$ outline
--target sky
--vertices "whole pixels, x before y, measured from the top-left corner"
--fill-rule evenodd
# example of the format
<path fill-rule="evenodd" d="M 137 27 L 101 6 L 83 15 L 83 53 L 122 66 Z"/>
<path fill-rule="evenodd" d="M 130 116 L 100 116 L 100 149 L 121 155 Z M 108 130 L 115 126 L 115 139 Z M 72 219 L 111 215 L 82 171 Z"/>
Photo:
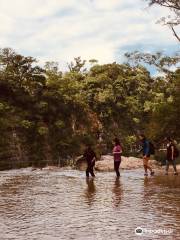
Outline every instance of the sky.
<path fill-rule="evenodd" d="M 179 50 L 179 44 L 168 28 L 155 23 L 160 17 L 168 15 L 169 11 L 166 9 L 154 7 L 148 8 L 147 3 L 143 0 L 0 0 L 0 48 L 10 47 L 22 55 L 35 57 L 41 65 L 47 61 L 56 61 L 65 66 L 67 62 L 70 62 L 75 57 L 81 56 L 81 58 L 87 60 L 92 59 L 96 59 L 101 63 L 110 63 L 115 61 L 120 63 L 124 61 L 123 53 L 137 50 L 145 52 L 151 52 L 162 51 L 168 54 L 171 54 Z"/>

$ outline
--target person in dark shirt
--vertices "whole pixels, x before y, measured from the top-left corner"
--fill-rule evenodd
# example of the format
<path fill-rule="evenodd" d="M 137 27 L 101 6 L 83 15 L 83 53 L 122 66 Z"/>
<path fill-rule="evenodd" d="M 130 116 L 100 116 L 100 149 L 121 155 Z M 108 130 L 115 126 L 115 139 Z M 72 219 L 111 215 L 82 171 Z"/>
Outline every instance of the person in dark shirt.
<path fill-rule="evenodd" d="M 89 172 L 93 178 L 94 177 L 95 177 L 94 171 L 93 169 L 95 165 L 95 161 L 97 158 L 95 153 L 92 149 L 90 145 L 88 145 L 83 155 L 83 157 L 86 161 L 87 162 L 86 177 L 89 177 Z"/>
<path fill-rule="evenodd" d="M 149 169 L 150 170 L 150 174 L 153 175 L 154 175 L 154 171 L 152 169 L 148 164 L 148 163 L 150 156 L 150 142 L 146 139 L 145 135 L 142 134 L 139 136 L 142 144 L 143 161 L 144 171 L 145 171 L 144 176 L 148 176 L 147 170 Z"/>
<path fill-rule="evenodd" d="M 166 175 L 168 175 L 169 165 L 171 163 L 172 163 L 174 170 L 174 175 L 178 175 L 176 167 L 175 156 L 175 146 L 172 139 L 169 137 L 166 138 L 167 142 L 167 150 L 166 165 Z"/>

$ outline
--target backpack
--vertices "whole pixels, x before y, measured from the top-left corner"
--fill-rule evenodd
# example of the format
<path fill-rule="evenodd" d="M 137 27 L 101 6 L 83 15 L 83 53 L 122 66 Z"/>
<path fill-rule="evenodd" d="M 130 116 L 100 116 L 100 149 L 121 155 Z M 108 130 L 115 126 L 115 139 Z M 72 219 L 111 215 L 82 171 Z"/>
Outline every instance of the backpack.
<path fill-rule="evenodd" d="M 177 147 L 175 145 L 174 148 L 174 158 L 178 158 L 179 156 L 179 151 Z"/>
<path fill-rule="evenodd" d="M 155 153 L 155 147 L 153 143 L 151 142 L 149 142 L 149 146 L 150 150 L 149 148 L 149 154 L 154 155 Z"/>

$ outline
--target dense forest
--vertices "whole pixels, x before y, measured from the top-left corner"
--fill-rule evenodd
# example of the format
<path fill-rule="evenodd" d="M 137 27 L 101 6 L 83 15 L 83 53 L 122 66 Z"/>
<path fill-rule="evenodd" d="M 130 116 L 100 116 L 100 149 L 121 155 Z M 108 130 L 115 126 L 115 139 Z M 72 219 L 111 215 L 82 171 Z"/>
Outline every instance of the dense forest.
<path fill-rule="evenodd" d="M 67 162 L 82 153 L 83 146 L 87 143 L 95 144 L 100 154 L 102 150 L 102 145 L 106 145 L 106 151 L 111 147 L 113 137 L 118 135 L 123 143 L 126 155 L 132 150 L 137 141 L 136 137 L 139 132 L 143 132 L 157 144 L 163 141 L 165 135 L 172 135 L 178 142 L 180 138 L 180 71 L 177 67 L 180 60 L 178 54 L 173 56 L 166 56 L 161 53 L 151 54 L 136 52 L 126 54 L 127 61 L 123 64 L 113 63 L 101 65 L 94 59 L 87 62 L 78 57 L 68 64 L 67 72 L 62 72 L 56 62 L 48 62 L 41 68 L 35 58 L 23 56 L 8 48 L 0 49 L 0 130 L 1 134 L 0 143 L 0 162 L 1 168 L 13 167 L 15 162 L 21 166 L 51 163 L 55 164 Z M 154 67 L 158 74 L 153 78 L 148 70 L 148 66 Z"/>
<path fill-rule="evenodd" d="M 180 61 L 179 52 L 172 56 L 167 56 L 159 52 L 153 54 L 137 52 L 125 53 L 126 60 L 123 64 L 113 63 L 101 65 L 96 59 L 86 61 L 78 57 L 68 64 L 67 71 L 61 71 L 61 67 L 55 62 L 48 62 L 43 66 L 39 65 L 36 59 L 22 55 L 9 48 L 0 49 L 0 131 L 1 135 L 0 142 L 0 169 L 36 165 L 57 164 L 61 165 L 70 163 L 74 158 L 82 153 L 84 145 L 88 143 L 94 144 L 98 155 L 110 151 L 112 144 L 112 139 L 117 135 L 123 143 L 124 155 L 134 154 L 138 143 L 137 136 L 139 132 L 145 133 L 155 144 L 157 148 L 162 144 L 165 136 L 172 136 L 178 143 L 180 140 L 180 124 L 179 120 L 180 112 L 180 72 L 179 65 Z M 145 0 L 149 6 L 156 6 L 170 10 L 170 14 L 159 19 L 158 23 L 170 29 L 176 41 L 180 42 L 178 27 L 180 22 L 179 15 L 180 6 L 178 0 Z"/>

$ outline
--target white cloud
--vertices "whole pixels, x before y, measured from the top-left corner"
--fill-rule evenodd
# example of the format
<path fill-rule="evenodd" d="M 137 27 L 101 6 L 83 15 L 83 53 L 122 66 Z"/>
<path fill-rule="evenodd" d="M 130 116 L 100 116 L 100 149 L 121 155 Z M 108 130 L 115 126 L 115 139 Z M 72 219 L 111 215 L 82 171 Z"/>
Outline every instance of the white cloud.
<path fill-rule="evenodd" d="M 49 0 L 31 0 L 27 1 L 23 0 L 0 0 L 0 29 L 1 37 L 0 44 L 2 48 L 8 46 L 15 49 L 21 53 L 31 55 L 38 58 L 41 62 L 45 60 L 70 61 L 73 57 L 80 56 L 84 59 L 96 58 L 102 62 L 111 62 L 117 59 L 120 52 L 123 52 L 140 48 L 148 51 L 153 49 L 162 50 L 166 47 L 171 46 L 171 48 L 177 49 L 177 44 L 169 29 L 156 24 L 155 23 L 158 18 L 167 14 L 167 10 L 163 10 L 160 8 L 147 9 L 146 6 L 142 0 Z"/>
<path fill-rule="evenodd" d="M 35 18 L 39 18 L 49 16 L 53 14 L 59 9 L 61 10 L 65 8 L 70 7 L 75 4 L 75 0 L 27 0 L 29 1 L 23 0 L 0 0 L 0 11 L 5 13 L 13 18 L 21 18 L 19 19 L 26 18 L 31 18 L 29 19 Z"/>
<path fill-rule="evenodd" d="M 122 1 L 116 0 L 110 0 L 112 1 L 108 0 L 102 0 L 104 1 L 100 0 L 93 0 L 95 1 L 91 1 L 94 6 L 96 9 L 106 10 L 110 11 L 108 10 L 112 10 L 116 8 L 122 4 Z"/>

